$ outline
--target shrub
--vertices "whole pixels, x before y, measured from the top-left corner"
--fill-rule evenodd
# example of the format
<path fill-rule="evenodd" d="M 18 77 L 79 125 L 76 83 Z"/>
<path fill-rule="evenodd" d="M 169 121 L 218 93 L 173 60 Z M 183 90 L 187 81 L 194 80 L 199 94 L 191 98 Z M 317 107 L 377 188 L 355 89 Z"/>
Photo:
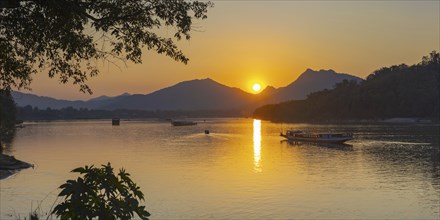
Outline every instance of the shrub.
<path fill-rule="evenodd" d="M 83 175 L 75 180 L 67 180 L 66 183 L 60 186 L 61 191 L 58 196 L 64 197 L 64 201 L 56 206 L 52 213 L 63 219 L 92 219 L 94 218 L 110 220 L 115 219 L 120 219 L 124 220 L 133 218 L 135 213 L 142 219 L 148 219 L 150 213 L 145 210 L 145 206 L 141 206 L 139 201 L 144 200 L 144 196 L 140 189 L 130 178 L 130 174 L 121 169 L 117 175 L 113 174 L 113 169 L 109 163 L 100 168 L 96 168 L 92 166 L 79 167 L 71 171 Z"/>

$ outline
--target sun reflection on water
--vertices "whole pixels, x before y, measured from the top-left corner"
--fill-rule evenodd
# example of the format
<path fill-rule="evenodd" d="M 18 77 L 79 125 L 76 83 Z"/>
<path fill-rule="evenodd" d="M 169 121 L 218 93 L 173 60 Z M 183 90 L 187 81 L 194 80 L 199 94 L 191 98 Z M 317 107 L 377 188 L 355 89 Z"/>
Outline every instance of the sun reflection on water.
<path fill-rule="evenodd" d="M 261 163 L 260 165 L 261 159 L 261 120 L 254 119 L 253 124 L 253 136 L 254 156 L 254 171 L 257 172 L 262 172 Z"/>

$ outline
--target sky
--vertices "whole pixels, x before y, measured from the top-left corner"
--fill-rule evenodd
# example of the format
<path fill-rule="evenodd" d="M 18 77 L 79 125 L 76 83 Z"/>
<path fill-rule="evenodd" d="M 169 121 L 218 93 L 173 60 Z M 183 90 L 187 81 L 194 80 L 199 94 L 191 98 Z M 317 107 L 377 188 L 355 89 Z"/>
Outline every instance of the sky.
<path fill-rule="evenodd" d="M 282 87 L 289 84 L 308 68 L 316 70 L 325 69 L 332 69 L 340 73 L 347 73 L 364 78 L 379 68 L 404 63 L 410 65 L 420 62 L 422 57 L 434 50 L 440 51 L 440 0 L 427 1 L 264 1 L 213 1 L 215 6 L 208 11 L 208 19 L 195 21 L 190 41 L 182 40 L 177 43 L 179 47 L 190 60 L 187 65 L 177 62 L 170 58 L 145 49 L 142 64 L 126 63 L 116 65 L 105 62 L 99 62 L 100 74 L 96 77 L 90 78 L 88 84 L 93 90 L 93 95 L 80 93 L 77 86 L 69 84 L 60 84 L 58 79 L 49 79 L 45 73 L 34 75 L 29 93 L 69 100 L 85 100 L 102 95 L 115 96 L 127 92 L 133 94 L 147 94 L 186 80 L 209 78 L 227 86 L 239 88 L 247 92 L 252 92 L 252 84 L 259 83 L 263 88 L 269 85 L 276 87 Z M 165 28 L 161 30 L 162 36 L 172 37 L 174 28 Z"/>

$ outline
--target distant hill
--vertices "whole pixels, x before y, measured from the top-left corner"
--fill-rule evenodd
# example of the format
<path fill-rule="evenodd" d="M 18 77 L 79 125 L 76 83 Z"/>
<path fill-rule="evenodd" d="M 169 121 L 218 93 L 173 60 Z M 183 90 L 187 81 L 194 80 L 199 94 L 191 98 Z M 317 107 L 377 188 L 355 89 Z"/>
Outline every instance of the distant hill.
<path fill-rule="evenodd" d="M 352 75 L 341 73 L 337 73 L 333 70 L 323 70 L 315 71 L 311 69 L 308 69 L 300 75 L 297 80 L 284 87 L 279 88 L 271 92 L 273 93 L 266 101 L 266 103 L 278 103 L 291 100 L 301 100 L 306 98 L 308 94 L 326 89 L 332 89 L 336 84 L 345 80 L 349 81 L 354 80 L 359 83 L 362 79 L 358 77 Z"/>
<path fill-rule="evenodd" d="M 440 115 L 439 89 L 440 79 L 440 54 L 434 51 L 428 56 L 424 57 L 420 63 L 410 66 L 404 64 L 381 68 L 368 76 L 366 80 L 361 83 L 345 80 L 337 84 L 334 89 L 315 92 L 309 95 L 307 99 L 303 100 L 299 100 L 267 105 L 257 108 L 252 116 L 262 119 L 280 122 L 335 122 L 347 120 L 382 120 L 392 118 L 412 118 L 411 120 L 420 119 L 427 121 L 440 121 Z"/>
<path fill-rule="evenodd" d="M 237 88 L 234 88 L 223 85 L 211 79 L 207 78 L 207 79 L 184 81 L 170 87 L 162 89 L 146 95 L 133 95 L 124 97 L 114 101 L 106 106 L 101 106 L 105 109 L 129 109 L 152 110 L 160 109 L 161 110 L 221 110 L 240 109 L 244 108 L 252 102 L 254 95 L 243 91 Z"/>
<path fill-rule="evenodd" d="M 50 108 L 55 109 L 59 109 L 68 107 L 111 110 L 120 109 L 143 110 L 151 111 L 152 110 L 181 110 L 185 111 L 198 110 L 235 110 L 248 109 L 250 105 L 254 102 L 256 95 L 245 92 L 239 89 L 226 86 L 208 78 L 206 79 L 200 79 L 181 82 L 177 84 L 154 92 L 146 95 L 138 94 L 131 95 L 127 93 L 114 97 L 102 96 L 85 101 L 75 101 L 61 100 L 48 97 L 40 96 L 24 93 L 14 91 L 12 94 L 17 105 L 22 107 L 28 105 L 42 109 Z"/>
<path fill-rule="evenodd" d="M 59 109 L 67 107 L 82 108 L 87 104 L 83 101 L 77 101 L 61 100 L 49 97 L 43 96 L 39 96 L 22 92 L 12 91 L 12 95 L 18 107 L 19 106 L 25 106 L 30 105 L 37 108 L 42 109 L 50 108 L 55 109 Z"/>
<path fill-rule="evenodd" d="M 49 97 L 44 96 L 40 96 L 32 94 L 15 91 L 12 91 L 12 95 L 17 105 L 23 107 L 28 105 L 42 109 L 50 108 L 53 109 L 59 109 L 63 108 L 72 107 L 77 109 L 82 108 L 87 108 L 94 109 L 106 104 L 112 101 L 113 99 L 130 95 L 131 94 L 125 93 L 117 97 L 102 96 L 91 99 L 87 101 L 75 100 L 76 101 L 56 99 Z"/>
<path fill-rule="evenodd" d="M 132 95 L 125 93 L 119 96 L 114 97 L 102 96 L 85 101 L 75 101 L 61 100 L 17 92 L 13 92 L 13 96 L 18 106 L 32 105 L 41 109 L 45 109 L 48 107 L 54 109 L 59 109 L 68 107 L 109 110 L 121 109 L 154 111 L 157 110 L 201 111 L 212 110 L 234 110 L 238 112 L 252 112 L 255 108 L 268 103 L 276 103 L 287 100 L 304 99 L 309 93 L 333 87 L 337 83 L 345 79 L 359 81 L 362 79 L 346 74 L 339 74 L 331 70 L 325 71 L 315 71 L 308 69 L 298 79 L 286 86 L 278 89 L 268 86 L 260 94 L 252 94 L 245 92 L 240 89 L 226 86 L 219 83 L 209 78 L 192 80 L 181 82 L 169 87 L 161 89 L 149 94 L 136 94 Z"/>

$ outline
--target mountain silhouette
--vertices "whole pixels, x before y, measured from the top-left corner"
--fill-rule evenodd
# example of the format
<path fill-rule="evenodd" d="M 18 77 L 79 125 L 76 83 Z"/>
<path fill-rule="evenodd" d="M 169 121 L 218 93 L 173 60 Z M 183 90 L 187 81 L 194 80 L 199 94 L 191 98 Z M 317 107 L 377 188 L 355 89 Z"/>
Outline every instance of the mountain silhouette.
<path fill-rule="evenodd" d="M 59 109 L 67 107 L 82 108 L 86 107 L 87 103 L 83 101 L 77 100 L 78 101 L 62 100 L 44 96 L 39 96 L 22 92 L 12 91 L 12 96 L 17 105 L 23 107 L 28 105 L 42 109 L 50 108 L 53 109 Z"/>
<path fill-rule="evenodd" d="M 40 96 L 18 92 L 13 92 L 13 96 L 18 106 L 24 106 L 29 105 L 43 109 L 49 108 L 58 109 L 68 107 L 110 110 L 122 109 L 155 111 L 156 110 L 183 110 L 187 111 L 200 110 L 224 110 L 253 111 L 255 108 L 268 103 L 277 103 L 292 100 L 305 99 L 307 95 L 313 92 L 333 88 L 335 84 L 344 80 L 354 80 L 359 81 L 363 79 L 350 75 L 337 73 L 332 70 L 324 70 L 316 71 L 308 69 L 298 77 L 298 79 L 286 86 L 277 89 L 271 86 L 266 87 L 263 91 L 258 94 L 254 94 L 248 93 L 240 89 L 226 86 L 215 81 L 209 78 L 184 81 L 148 94 L 135 94 L 131 95 L 127 93 L 114 97 L 102 96 L 85 101 L 76 101 L 60 100 L 48 97 Z"/>
<path fill-rule="evenodd" d="M 162 89 L 146 95 L 133 95 L 121 98 L 120 99 L 102 107 L 105 109 L 120 109 L 159 110 L 221 110 L 240 109 L 246 106 L 252 99 L 253 95 L 245 92 L 237 88 L 234 88 L 223 85 L 209 78 L 205 79 L 200 79 L 181 82 L 173 86 Z"/>
<path fill-rule="evenodd" d="M 331 89 L 338 83 L 344 80 L 349 80 L 362 81 L 362 79 L 358 77 L 352 75 L 341 73 L 337 73 L 333 70 L 323 70 L 315 71 L 311 69 L 308 69 L 300 75 L 297 80 L 284 87 L 279 88 L 275 91 L 273 91 L 273 95 L 268 98 L 267 103 L 276 103 L 283 102 L 291 100 L 301 100 L 306 98 L 308 94 L 318 91 L 326 89 Z"/>
<path fill-rule="evenodd" d="M 83 108 L 96 109 L 103 105 L 104 105 L 119 97 L 123 97 L 131 94 L 125 93 L 114 97 L 106 96 L 102 96 L 91 99 L 87 101 L 77 100 L 74 101 L 68 100 L 57 99 L 45 96 L 40 96 L 32 94 L 15 91 L 12 91 L 12 95 L 17 105 L 23 107 L 28 105 L 42 109 L 50 108 L 53 109 L 59 109 L 69 107 L 78 108 L 76 109 Z"/>

